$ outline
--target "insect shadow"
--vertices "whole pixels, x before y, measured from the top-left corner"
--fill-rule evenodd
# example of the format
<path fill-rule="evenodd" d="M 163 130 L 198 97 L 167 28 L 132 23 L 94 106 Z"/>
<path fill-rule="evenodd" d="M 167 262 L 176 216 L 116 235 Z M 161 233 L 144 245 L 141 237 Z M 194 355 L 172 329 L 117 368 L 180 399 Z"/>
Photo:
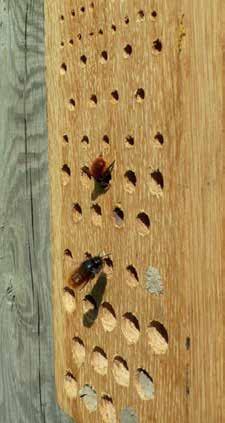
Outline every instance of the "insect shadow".
<path fill-rule="evenodd" d="M 99 308 L 103 298 L 107 283 L 107 277 L 106 275 L 103 271 L 99 276 L 96 283 L 89 294 L 84 297 L 87 299 L 93 304 L 94 308 L 90 310 L 87 311 L 83 316 L 83 325 L 88 328 L 90 328 L 94 323 L 97 318 L 99 312 Z"/>

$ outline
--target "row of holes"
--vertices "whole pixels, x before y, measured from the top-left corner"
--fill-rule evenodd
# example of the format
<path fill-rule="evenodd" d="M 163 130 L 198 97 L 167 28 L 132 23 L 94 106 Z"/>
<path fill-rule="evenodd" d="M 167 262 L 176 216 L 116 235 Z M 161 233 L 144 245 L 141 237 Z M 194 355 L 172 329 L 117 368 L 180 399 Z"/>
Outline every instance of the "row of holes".
<path fill-rule="evenodd" d="M 129 135 L 128 134 L 125 138 L 125 145 L 130 148 L 131 147 L 133 147 L 135 143 L 135 140 L 133 136 Z M 163 135 L 159 132 L 158 131 L 154 137 L 154 141 L 159 145 L 162 146 L 164 143 L 164 139 Z M 84 135 L 81 140 L 81 143 L 87 146 L 88 145 L 90 144 L 90 138 L 86 135 Z M 110 143 L 110 139 L 108 135 L 104 135 L 102 138 L 102 140 L 105 144 L 109 145 Z M 69 136 L 66 134 L 63 135 L 63 140 L 66 144 L 69 143 Z"/>
<path fill-rule="evenodd" d="M 145 97 L 145 92 L 143 88 L 138 88 L 135 93 L 134 96 L 134 97 L 138 103 L 142 103 L 144 101 Z M 110 95 L 111 95 L 111 99 L 112 103 L 116 104 L 119 102 L 120 96 L 118 90 L 113 90 Z M 96 107 L 98 103 L 98 99 L 96 94 L 92 94 L 89 99 L 89 103 L 91 107 Z M 76 103 L 74 98 L 70 98 L 67 103 L 69 111 L 74 111 L 75 109 Z"/>
<path fill-rule="evenodd" d="M 149 344 L 154 352 L 154 353 L 159 354 L 166 353 L 168 346 L 168 334 L 166 329 L 160 322 L 152 321 L 146 332 Z M 127 312 L 122 316 L 121 329 L 126 340 L 129 345 L 135 344 L 138 342 L 140 335 L 140 327 L 138 319 L 133 313 Z M 107 332 L 112 332 L 117 325 L 117 317 L 115 311 L 110 303 L 105 302 L 101 305 L 100 312 L 100 318 L 103 328 Z M 65 309 L 68 313 L 73 313 L 76 309 L 76 301 L 75 294 L 72 288 L 66 287 L 65 286 L 64 291 L 63 301 Z M 83 312 L 86 314 L 97 307 L 95 300 L 89 293 L 83 300 Z"/>
<path fill-rule="evenodd" d="M 137 13 L 137 22 L 141 22 L 144 21 L 146 15 L 144 10 L 139 10 Z M 79 14 L 83 15 L 86 11 L 86 10 L 85 6 L 81 6 L 78 11 Z M 154 10 L 151 13 L 151 19 L 155 20 L 157 17 L 157 12 L 158 11 Z M 130 20 L 128 16 L 126 15 L 123 20 L 126 25 L 130 24 Z M 72 18 L 74 18 L 76 15 L 75 9 L 73 9 L 72 8 L 71 13 Z M 94 4 L 92 1 L 89 6 L 89 10 L 90 8 L 91 12 L 94 8 Z M 64 23 L 65 19 L 64 15 L 60 15 L 60 21 Z M 114 30 L 116 30 L 115 27 L 114 23 L 112 26 L 113 31 Z"/>
<path fill-rule="evenodd" d="M 162 50 L 162 43 L 160 39 L 156 39 L 155 41 L 154 39 L 152 46 L 153 52 L 158 52 L 159 54 Z M 99 60 L 101 64 L 105 64 L 108 62 L 109 56 L 107 50 L 104 50 L 100 53 Z M 129 58 L 132 54 L 133 50 L 132 46 L 130 44 L 126 44 L 126 45 L 123 49 L 124 53 L 124 57 L 125 59 Z M 80 57 L 80 62 L 83 67 L 86 66 L 86 65 L 88 61 L 88 57 L 84 54 L 83 53 Z M 60 67 L 60 74 L 64 76 L 67 71 L 67 65 L 66 63 L 62 63 Z M 72 39 L 68 42 L 72 45 L 74 43 L 71 43 Z"/>

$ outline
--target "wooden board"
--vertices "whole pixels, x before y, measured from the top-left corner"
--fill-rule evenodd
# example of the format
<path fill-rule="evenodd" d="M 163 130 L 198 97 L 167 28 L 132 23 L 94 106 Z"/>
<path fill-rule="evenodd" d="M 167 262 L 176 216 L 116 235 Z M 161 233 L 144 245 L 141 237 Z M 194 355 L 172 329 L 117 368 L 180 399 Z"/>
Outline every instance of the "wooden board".
<path fill-rule="evenodd" d="M 135 417 L 129 417 L 128 407 L 132 409 L 139 422 L 223 422 L 223 411 L 224 287 L 222 275 L 222 253 L 224 225 L 224 212 L 221 204 L 224 172 L 222 140 L 224 116 L 223 111 L 223 22 L 225 14 L 221 1 L 127 1 L 46 1 L 48 108 L 52 199 L 53 287 L 56 383 L 59 405 L 79 422 L 113 422 L 117 420 L 135 422 Z M 71 272 L 83 261 L 86 251 L 94 255 L 101 252 L 110 253 L 114 267 L 105 266 L 106 279 L 95 280 L 82 291 L 71 290 L 68 283 Z M 108 192 L 95 198 L 94 184 L 81 171 L 82 166 L 88 166 L 101 152 L 109 164 L 115 160 L 112 183 Z M 158 295 L 152 292 L 161 275 L 164 290 Z M 146 288 L 146 271 L 150 268 L 151 276 L 151 293 Z M 111 332 L 106 331 L 105 320 L 107 316 L 115 326 Z M 127 266 L 135 267 L 139 278 L 131 278 Z M 88 410 L 97 398 L 97 410 Z M 91 305 L 88 300 L 95 300 L 95 309 L 90 311 Z"/>
<path fill-rule="evenodd" d="M 51 311 L 51 279 L 48 177 L 48 157 L 45 90 L 44 55 L 44 5 L 42 0 L 31 1 L 19 0 L 6 1 L 0 0 L 0 67 L 1 71 L 0 92 L 1 103 L 0 112 L 0 271 L 1 278 L 0 289 L 0 331 L 1 335 L 0 348 L 0 422 L 47 423 L 68 422 L 72 420 L 59 410 L 56 402 L 53 363 L 53 346 Z"/>

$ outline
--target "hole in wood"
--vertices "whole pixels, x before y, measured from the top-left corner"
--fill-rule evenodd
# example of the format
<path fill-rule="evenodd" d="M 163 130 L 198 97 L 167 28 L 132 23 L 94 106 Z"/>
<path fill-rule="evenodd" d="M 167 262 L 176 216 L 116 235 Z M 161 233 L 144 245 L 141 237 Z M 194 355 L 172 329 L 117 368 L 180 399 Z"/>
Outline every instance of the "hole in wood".
<path fill-rule="evenodd" d="M 65 186 L 69 183 L 71 174 L 71 171 L 68 165 L 66 164 L 64 164 L 62 168 L 62 184 Z"/>
<path fill-rule="evenodd" d="M 128 343 L 129 344 L 133 344 L 137 343 L 138 340 L 140 335 L 140 328 L 138 320 L 132 313 L 128 312 L 123 315 L 121 326 L 122 332 Z"/>
<path fill-rule="evenodd" d="M 96 346 L 93 351 L 91 357 L 91 364 L 94 369 L 98 374 L 103 375 L 103 376 L 107 374 L 108 368 L 108 361 L 107 356 L 103 349 L 97 346 Z"/>
<path fill-rule="evenodd" d="M 163 195 L 164 181 L 162 173 L 158 170 L 151 172 L 151 178 L 149 186 L 150 190 L 150 192 L 154 195 L 159 198 L 160 197 Z"/>
<path fill-rule="evenodd" d="M 92 107 L 96 107 L 97 103 L 98 103 L 97 96 L 94 94 L 92 94 L 90 98 L 90 106 Z"/>
<path fill-rule="evenodd" d="M 137 287 L 139 284 L 139 279 L 138 274 L 136 268 L 132 265 L 131 264 L 127 266 L 126 271 L 127 269 L 126 281 L 128 285 L 129 286 L 133 288 L 133 287 Z"/>
<path fill-rule="evenodd" d="M 84 364 L 85 360 L 86 353 L 84 343 L 80 337 L 74 337 L 72 341 L 72 356 L 75 363 L 78 368 L 79 368 Z"/>
<path fill-rule="evenodd" d="M 134 171 L 130 170 L 129 170 L 124 174 L 125 182 L 125 189 L 128 193 L 132 194 L 135 190 L 137 182 L 137 179 Z"/>
<path fill-rule="evenodd" d="M 129 148 L 134 146 L 134 137 L 130 135 L 128 135 L 128 137 L 127 135 L 125 139 L 126 147 L 127 147 Z"/>
<path fill-rule="evenodd" d="M 152 50 L 154 54 L 160 54 L 162 50 L 162 44 L 161 40 L 157 38 L 157 39 L 153 41 Z"/>
<path fill-rule="evenodd" d="M 124 57 L 127 58 L 131 56 L 132 52 L 132 46 L 129 44 L 127 44 L 124 48 Z"/>
<path fill-rule="evenodd" d="M 65 75 L 65 74 L 67 71 L 67 67 L 66 63 L 62 63 L 60 69 L 60 73 L 61 75 Z"/>
<path fill-rule="evenodd" d="M 97 395 L 96 391 L 91 385 L 87 384 L 85 384 L 81 390 L 80 388 L 79 395 L 80 397 L 83 401 L 86 408 L 90 413 L 95 411 L 97 408 Z"/>
<path fill-rule="evenodd" d="M 88 144 L 89 146 L 89 139 L 87 135 L 84 135 L 81 140 L 81 143 L 87 146 Z"/>
<path fill-rule="evenodd" d="M 127 387 L 129 386 L 130 378 L 130 374 L 126 360 L 125 360 L 120 356 L 116 356 L 113 361 L 113 365 L 112 370 L 114 378 L 117 384 L 118 384 L 122 386 Z"/>
<path fill-rule="evenodd" d="M 143 400 L 150 400 L 154 398 L 154 386 L 152 377 L 149 375 L 147 371 L 141 368 L 140 367 L 137 371 L 135 380 L 135 384 L 139 397 Z"/>
<path fill-rule="evenodd" d="M 103 64 L 105 64 L 108 60 L 108 52 L 105 50 L 101 52 L 100 58 L 100 62 Z"/>
<path fill-rule="evenodd" d="M 67 134 L 65 134 L 64 133 L 63 138 L 64 143 L 68 144 L 69 143 L 69 139 Z"/>
<path fill-rule="evenodd" d="M 78 385 L 76 380 L 72 373 L 73 372 L 67 371 L 64 377 L 64 389 L 66 394 L 68 398 L 73 399 L 74 399 L 77 397 L 78 389 Z"/>
<path fill-rule="evenodd" d="M 107 395 L 103 395 L 101 398 L 99 412 L 100 410 L 100 414 L 104 423 L 117 423 L 116 412 L 116 410 L 113 404 L 112 398 L 111 397 Z"/>
<path fill-rule="evenodd" d="M 156 321 L 152 321 L 147 329 L 147 334 L 148 342 L 155 354 L 165 354 L 168 349 L 168 340 L 169 340 L 167 331 L 166 329 L 160 322 Z"/>
<path fill-rule="evenodd" d="M 81 55 L 80 57 L 80 61 L 82 66 L 85 66 L 87 62 L 87 57 L 85 55 Z"/>
<path fill-rule="evenodd" d="M 143 88 L 138 88 L 135 94 L 136 101 L 140 103 L 142 103 L 145 97 L 145 92 Z"/>
<path fill-rule="evenodd" d="M 143 10 L 139 10 L 137 16 L 137 20 L 138 22 L 142 22 L 144 20 L 145 16 L 145 14 Z"/>
<path fill-rule="evenodd" d="M 91 206 L 91 215 L 92 223 L 96 226 L 100 227 L 102 224 L 102 212 L 101 207 L 100 205 L 96 203 Z"/>
<path fill-rule="evenodd" d="M 75 109 L 75 101 L 72 97 L 71 100 L 70 98 L 67 105 L 68 105 L 69 112 L 70 111 L 74 111 Z"/>
<path fill-rule="evenodd" d="M 138 231 L 140 235 L 144 236 L 148 234 L 149 233 L 150 225 L 150 220 L 148 216 L 145 212 L 140 212 L 137 216 L 136 220 L 137 226 Z"/>
<path fill-rule="evenodd" d="M 74 223 L 77 223 L 81 221 L 82 217 L 82 209 L 79 203 L 74 203 L 72 209 L 72 219 Z"/>
<path fill-rule="evenodd" d="M 114 221 L 116 227 L 121 228 L 124 224 L 124 214 L 123 210 L 119 207 L 117 207 L 119 206 L 115 207 L 113 211 Z"/>
<path fill-rule="evenodd" d="M 162 146 L 164 143 L 164 139 L 163 135 L 159 132 L 157 132 L 154 138 L 155 143 L 159 146 Z"/>
<path fill-rule="evenodd" d="M 100 316 L 101 322 L 103 327 L 106 332 L 111 332 L 115 328 L 117 324 L 117 320 L 115 312 L 111 304 L 107 302 L 104 302 L 101 307 L 101 311 Z"/>
<path fill-rule="evenodd" d="M 119 98 L 119 94 L 117 90 L 115 90 L 111 92 L 112 102 L 116 104 L 117 102 L 118 104 Z"/>
<path fill-rule="evenodd" d="M 69 314 L 74 312 L 76 308 L 76 304 L 75 295 L 74 291 L 70 288 L 68 287 L 64 287 L 63 292 L 63 304 L 65 309 L 68 314 L 69 312 Z"/>

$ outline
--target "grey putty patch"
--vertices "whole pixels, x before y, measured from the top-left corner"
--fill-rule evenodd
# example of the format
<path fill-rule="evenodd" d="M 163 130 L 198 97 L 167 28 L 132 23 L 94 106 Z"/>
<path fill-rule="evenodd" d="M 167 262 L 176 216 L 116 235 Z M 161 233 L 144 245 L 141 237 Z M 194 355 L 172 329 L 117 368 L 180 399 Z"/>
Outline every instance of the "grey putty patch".
<path fill-rule="evenodd" d="M 154 294 L 158 295 L 163 293 L 164 288 L 162 279 L 160 273 L 158 269 L 153 267 L 149 267 L 147 270 L 146 275 L 146 281 L 145 286 L 146 290 L 152 294 Z"/>
<path fill-rule="evenodd" d="M 135 412 L 132 408 L 128 407 L 124 409 L 123 409 L 120 415 L 120 423 L 138 423 L 138 418 Z"/>
<path fill-rule="evenodd" d="M 95 390 L 90 385 L 86 384 L 80 389 L 79 394 L 80 398 L 83 400 L 86 407 L 89 411 L 90 412 L 92 412 L 96 410 L 97 408 L 97 394 Z"/>

